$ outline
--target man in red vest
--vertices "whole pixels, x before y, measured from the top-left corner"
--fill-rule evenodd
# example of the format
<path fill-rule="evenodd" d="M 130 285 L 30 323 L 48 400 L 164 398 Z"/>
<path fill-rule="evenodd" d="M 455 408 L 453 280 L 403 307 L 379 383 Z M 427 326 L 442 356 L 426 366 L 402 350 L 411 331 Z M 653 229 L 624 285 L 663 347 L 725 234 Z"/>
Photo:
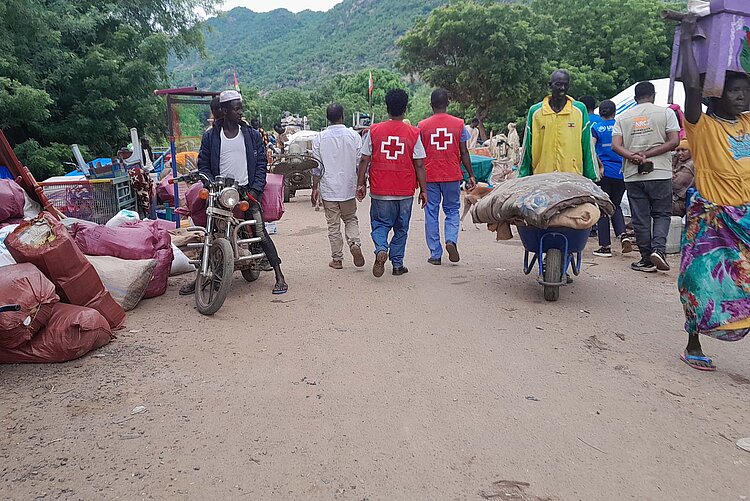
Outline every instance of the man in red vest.
<path fill-rule="evenodd" d="M 427 203 L 425 211 L 425 234 L 430 253 L 429 264 L 440 265 L 443 251 L 441 244 L 439 222 L 439 214 L 441 202 L 445 218 L 444 228 L 445 238 L 445 247 L 451 262 L 458 262 L 460 258 L 457 248 L 457 243 L 460 221 L 459 213 L 460 205 L 460 181 L 464 178 L 460 167 L 462 162 L 469 176 L 467 189 L 472 189 L 476 184 L 467 145 L 470 136 L 464 125 L 463 120 L 447 113 L 449 98 L 447 90 L 438 88 L 432 92 L 431 99 L 433 115 L 419 123 L 420 136 L 427 155 L 425 162 L 427 189 Z"/>
<path fill-rule="evenodd" d="M 389 120 L 371 126 L 370 132 L 363 140 L 358 174 L 357 199 L 363 201 L 367 191 L 365 178 L 369 168 L 371 204 L 370 214 L 371 222 L 371 234 L 375 247 L 376 258 L 373 267 L 373 275 L 380 278 L 383 274 L 389 256 L 393 267 L 393 275 L 399 276 L 409 272 L 403 264 L 415 188 L 420 187 L 419 199 L 423 208 L 427 201 L 424 163 L 425 153 L 418 129 L 403 122 L 408 103 L 408 95 L 400 88 L 388 92 L 385 98 Z M 388 236 L 392 229 L 393 235 L 389 243 Z"/>

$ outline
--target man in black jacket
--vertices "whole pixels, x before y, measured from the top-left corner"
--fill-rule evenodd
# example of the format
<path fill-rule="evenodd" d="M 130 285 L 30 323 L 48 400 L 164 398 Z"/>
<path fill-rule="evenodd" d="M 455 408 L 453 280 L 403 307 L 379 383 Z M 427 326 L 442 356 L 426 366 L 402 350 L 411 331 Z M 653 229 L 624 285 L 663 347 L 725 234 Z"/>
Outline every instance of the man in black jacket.
<path fill-rule="evenodd" d="M 243 108 L 241 95 L 236 91 L 223 91 L 219 98 L 223 119 L 214 123 L 213 127 L 203 134 L 198 160 L 198 167 L 201 173 L 212 179 L 219 175 L 233 178 L 239 183 L 241 195 L 246 196 L 251 206 L 244 216 L 262 221 L 260 203 L 266 183 L 267 164 L 265 147 L 258 131 L 246 125 L 243 119 Z M 273 294 L 284 294 L 288 288 L 280 266 L 281 262 L 276 248 L 263 224 L 263 232 L 261 246 L 276 275 L 276 283 L 273 290 Z"/>

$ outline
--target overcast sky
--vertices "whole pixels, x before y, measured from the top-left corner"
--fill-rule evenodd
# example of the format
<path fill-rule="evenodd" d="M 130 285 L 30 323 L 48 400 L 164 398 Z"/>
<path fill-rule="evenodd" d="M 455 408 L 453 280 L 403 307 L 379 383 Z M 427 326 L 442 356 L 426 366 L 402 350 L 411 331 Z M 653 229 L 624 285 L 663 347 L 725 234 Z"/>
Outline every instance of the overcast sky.
<path fill-rule="evenodd" d="M 265 12 L 280 8 L 284 8 L 293 12 L 297 12 L 308 9 L 318 11 L 326 11 L 343 0 L 228 0 L 222 5 L 221 10 L 229 10 L 235 7 L 241 6 L 257 12 Z"/>

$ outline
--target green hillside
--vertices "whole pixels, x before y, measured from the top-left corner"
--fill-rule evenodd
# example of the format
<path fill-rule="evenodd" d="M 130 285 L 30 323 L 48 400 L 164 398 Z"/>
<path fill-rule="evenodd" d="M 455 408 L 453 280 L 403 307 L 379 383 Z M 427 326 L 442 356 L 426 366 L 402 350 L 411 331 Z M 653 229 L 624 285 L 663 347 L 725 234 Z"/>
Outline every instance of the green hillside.
<path fill-rule="evenodd" d="M 206 22 L 206 55 L 202 58 L 196 54 L 171 65 L 173 83 L 210 88 L 226 87 L 231 80 L 232 68 L 236 67 L 241 84 L 268 90 L 275 88 L 320 83 L 336 73 L 349 72 L 371 67 L 392 68 L 398 51 L 394 41 L 412 27 L 416 20 L 429 14 L 435 7 L 449 3 L 445 0 L 346 0 L 327 12 L 304 11 L 295 15 L 283 9 L 265 13 L 256 13 L 244 8 L 236 8 Z"/>

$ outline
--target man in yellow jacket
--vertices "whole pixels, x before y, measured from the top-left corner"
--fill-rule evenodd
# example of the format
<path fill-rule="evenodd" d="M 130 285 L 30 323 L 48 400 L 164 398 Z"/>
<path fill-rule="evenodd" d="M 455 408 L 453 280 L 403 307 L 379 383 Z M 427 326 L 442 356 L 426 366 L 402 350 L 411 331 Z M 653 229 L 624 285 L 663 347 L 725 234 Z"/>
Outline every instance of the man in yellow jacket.
<path fill-rule="evenodd" d="M 522 162 L 519 171 L 519 177 L 552 172 L 563 172 L 576 173 L 596 181 L 598 176 L 595 166 L 595 155 L 592 150 L 591 127 L 586 106 L 567 95 L 570 85 L 570 74 L 565 70 L 557 70 L 552 73 L 549 83 L 551 94 L 530 108 L 525 131 Z"/>

